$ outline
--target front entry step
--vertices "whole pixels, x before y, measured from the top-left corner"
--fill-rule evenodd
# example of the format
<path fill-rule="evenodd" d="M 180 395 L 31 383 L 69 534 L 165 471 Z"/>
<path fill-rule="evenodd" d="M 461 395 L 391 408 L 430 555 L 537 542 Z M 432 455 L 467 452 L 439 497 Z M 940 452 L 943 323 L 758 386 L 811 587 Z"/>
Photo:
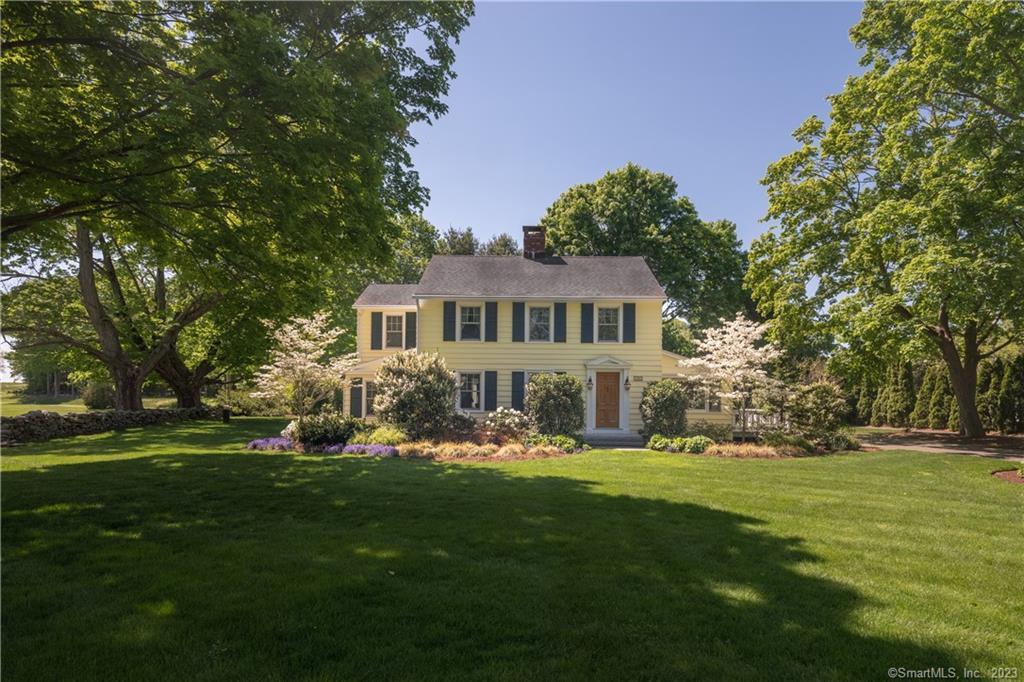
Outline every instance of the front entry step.
<path fill-rule="evenodd" d="M 583 440 L 595 449 L 611 447 L 643 447 L 645 443 L 641 436 L 635 433 L 599 433 L 584 435 Z"/>

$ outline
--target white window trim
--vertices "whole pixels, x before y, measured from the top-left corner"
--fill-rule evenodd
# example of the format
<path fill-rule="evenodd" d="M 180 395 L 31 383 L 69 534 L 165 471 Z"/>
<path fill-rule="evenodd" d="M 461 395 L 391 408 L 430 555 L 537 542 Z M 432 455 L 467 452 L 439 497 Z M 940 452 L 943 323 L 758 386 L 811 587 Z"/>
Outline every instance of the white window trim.
<path fill-rule="evenodd" d="M 485 412 L 486 390 L 486 372 L 482 370 L 471 369 L 457 370 L 457 388 L 455 402 L 456 410 L 468 413 L 481 413 Z M 480 377 L 480 408 L 476 409 L 465 408 L 461 407 L 461 382 L 463 374 L 478 374 Z"/>
<path fill-rule="evenodd" d="M 622 304 L 611 305 L 594 302 L 593 334 L 594 342 L 608 344 L 617 343 L 622 344 L 623 322 Z M 600 340 L 599 335 L 599 313 L 600 309 L 618 309 L 617 315 L 618 321 L 617 339 L 614 341 L 604 340 Z"/>
<path fill-rule="evenodd" d="M 456 340 L 460 342 L 482 342 L 486 334 L 486 306 L 481 302 L 479 303 L 470 303 L 464 304 L 460 302 L 457 306 L 456 335 Z M 478 339 L 462 339 L 462 309 L 465 308 L 479 308 L 480 312 L 480 334 Z"/>
<path fill-rule="evenodd" d="M 383 348 L 385 349 L 404 348 L 405 340 L 405 315 L 403 314 L 395 315 L 384 312 L 383 319 Z M 401 337 L 400 342 L 397 346 L 388 344 L 388 335 L 387 322 L 388 318 L 395 318 L 396 316 L 400 321 L 400 329 Z"/>
<path fill-rule="evenodd" d="M 532 305 L 527 302 L 524 312 L 525 341 L 529 343 L 553 343 L 554 327 L 554 319 L 553 304 Z M 543 309 L 545 308 L 549 311 L 548 335 L 547 340 L 535 340 L 531 339 L 530 327 L 531 325 L 530 313 L 531 309 Z"/>
<path fill-rule="evenodd" d="M 375 389 L 375 396 L 376 394 L 376 386 L 375 381 L 367 379 L 362 380 L 362 397 L 363 407 L 362 414 L 364 419 L 370 417 L 375 417 L 376 415 L 371 413 L 370 407 L 371 403 L 368 393 L 368 385 L 373 382 Z"/>

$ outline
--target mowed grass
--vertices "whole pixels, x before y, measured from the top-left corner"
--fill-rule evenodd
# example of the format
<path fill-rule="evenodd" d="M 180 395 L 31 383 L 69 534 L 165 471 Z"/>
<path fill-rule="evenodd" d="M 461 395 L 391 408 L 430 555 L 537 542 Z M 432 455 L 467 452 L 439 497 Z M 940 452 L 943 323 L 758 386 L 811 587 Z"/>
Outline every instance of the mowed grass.
<path fill-rule="evenodd" d="M 230 424 L 196 423 L 92 436 L 6 450 L 3 459 L 3 676 L 7 679 L 808 679 L 886 679 L 888 668 L 1024 666 L 1024 489 L 989 474 L 1009 464 L 972 457 L 876 452 L 783 461 L 738 461 L 648 452 L 600 451 L 558 459 L 487 464 L 307 457 L 244 452 L 243 441 L 281 429 L 279 420 L 237 419 Z"/>
<path fill-rule="evenodd" d="M 25 394 L 23 390 L 23 384 L 5 382 L 0 385 L 0 416 L 9 417 L 21 415 L 31 411 L 42 410 L 60 413 L 83 412 L 88 410 L 84 404 L 81 398 L 64 395 L 60 396 L 53 396 Z M 176 401 L 172 398 L 155 398 L 143 398 L 144 407 L 149 408 L 175 407 Z"/>

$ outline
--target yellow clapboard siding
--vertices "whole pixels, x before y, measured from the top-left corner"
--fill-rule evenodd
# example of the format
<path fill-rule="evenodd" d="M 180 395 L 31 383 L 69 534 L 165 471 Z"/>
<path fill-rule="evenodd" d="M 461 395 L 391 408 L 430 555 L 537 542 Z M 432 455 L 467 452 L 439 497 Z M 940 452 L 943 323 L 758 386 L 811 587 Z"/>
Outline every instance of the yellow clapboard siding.
<path fill-rule="evenodd" d="M 637 431 L 641 428 L 639 401 L 645 384 L 661 378 L 661 302 L 652 300 L 636 301 L 636 343 L 580 343 L 581 301 L 568 301 L 566 305 L 566 343 L 512 342 L 512 301 L 498 301 L 498 342 L 470 341 L 443 342 L 443 300 L 429 299 L 420 301 L 418 349 L 423 352 L 436 352 L 444 357 L 449 368 L 455 370 L 498 371 L 497 400 L 499 406 L 511 406 L 511 372 L 518 370 L 552 370 L 563 371 L 586 380 L 586 361 L 605 355 L 630 363 L 629 374 L 632 386 L 628 396 L 629 431 Z M 595 307 L 618 305 L 624 301 L 594 300 Z M 527 305 L 547 305 L 555 301 L 530 300 Z M 482 301 L 457 301 L 470 305 L 483 305 Z"/>

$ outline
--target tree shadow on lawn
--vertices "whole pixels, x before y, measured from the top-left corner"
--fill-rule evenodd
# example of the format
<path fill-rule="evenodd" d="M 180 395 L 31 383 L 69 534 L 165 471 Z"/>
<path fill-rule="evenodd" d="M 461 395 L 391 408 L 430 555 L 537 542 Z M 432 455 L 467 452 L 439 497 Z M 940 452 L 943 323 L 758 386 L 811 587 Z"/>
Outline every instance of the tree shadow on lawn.
<path fill-rule="evenodd" d="M 918 668 L 959 665 L 948 652 L 853 632 L 853 610 L 867 605 L 856 591 L 813 574 L 819 560 L 801 548 L 801 539 L 769 534 L 757 519 L 687 503 L 602 494 L 590 482 L 561 477 L 511 476 L 496 468 L 398 460 L 298 460 L 286 455 L 211 455 L 202 457 L 160 457 L 53 467 L 42 477 L 29 471 L 4 473 L 3 603 L 5 678 L 449 678 L 727 678 L 877 679 L 891 666 Z"/>

